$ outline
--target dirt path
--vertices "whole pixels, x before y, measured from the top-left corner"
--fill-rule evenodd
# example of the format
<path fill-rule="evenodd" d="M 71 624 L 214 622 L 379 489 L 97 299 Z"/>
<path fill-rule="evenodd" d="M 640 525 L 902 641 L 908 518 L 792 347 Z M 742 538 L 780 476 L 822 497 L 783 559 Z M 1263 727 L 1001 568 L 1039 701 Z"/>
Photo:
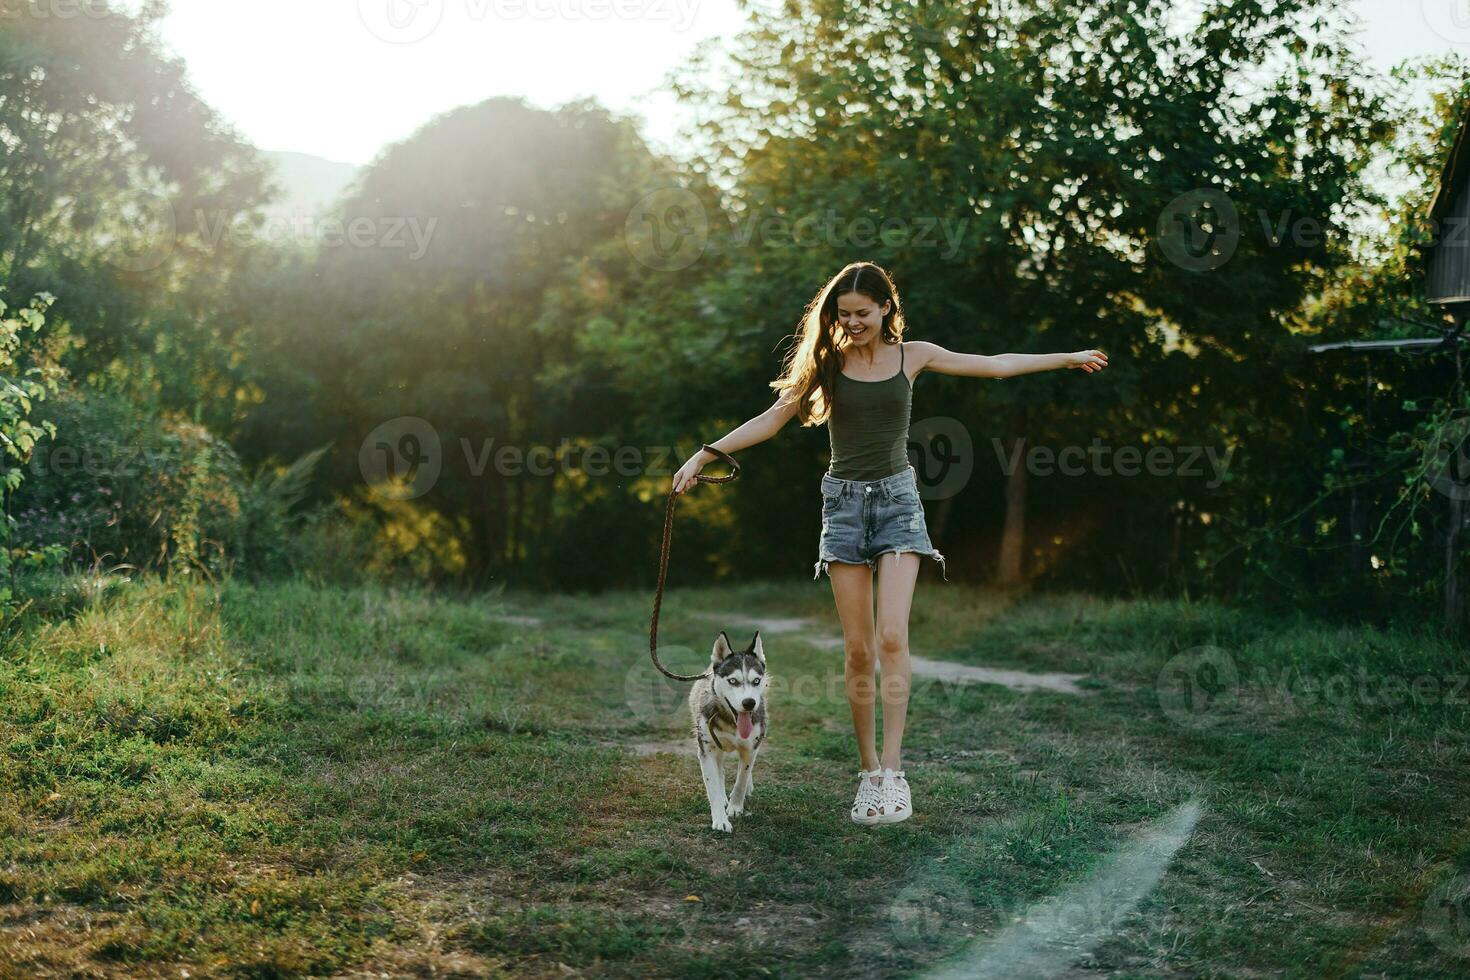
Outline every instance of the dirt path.
<path fill-rule="evenodd" d="M 1076 695 L 1086 694 L 1078 684 L 1086 675 L 1076 674 L 1036 672 L 965 665 L 910 655 L 911 670 L 914 676 L 952 683 L 980 683 L 1001 685 L 1017 691 L 1046 691 Z M 768 618 L 752 617 L 729 613 L 705 613 L 702 618 L 718 621 L 725 624 L 738 623 L 744 628 L 757 629 L 764 633 L 816 632 L 824 629 L 823 625 L 809 617 Z M 839 648 L 844 644 L 841 636 L 820 635 L 807 637 L 807 642 L 823 648 Z"/>
<path fill-rule="evenodd" d="M 1082 696 L 1086 692 L 1076 684 L 1087 675 L 1025 671 L 980 667 L 933 660 L 911 655 L 911 670 L 914 675 L 952 683 L 980 683 L 997 684 L 1019 691 L 1032 691 L 1043 690 Z"/>

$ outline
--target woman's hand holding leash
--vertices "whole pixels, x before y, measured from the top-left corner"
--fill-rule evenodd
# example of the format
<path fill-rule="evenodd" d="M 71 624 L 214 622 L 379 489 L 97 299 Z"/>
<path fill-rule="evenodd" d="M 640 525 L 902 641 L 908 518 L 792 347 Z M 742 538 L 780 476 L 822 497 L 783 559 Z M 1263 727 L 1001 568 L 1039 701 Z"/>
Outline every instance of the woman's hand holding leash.
<path fill-rule="evenodd" d="M 672 492 L 680 494 L 698 482 L 704 482 L 697 479 L 701 469 L 709 462 L 716 458 L 713 453 L 707 451 L 708 447 L 703 447 L 689 458 L 675 475 L 672 484 Z"/>

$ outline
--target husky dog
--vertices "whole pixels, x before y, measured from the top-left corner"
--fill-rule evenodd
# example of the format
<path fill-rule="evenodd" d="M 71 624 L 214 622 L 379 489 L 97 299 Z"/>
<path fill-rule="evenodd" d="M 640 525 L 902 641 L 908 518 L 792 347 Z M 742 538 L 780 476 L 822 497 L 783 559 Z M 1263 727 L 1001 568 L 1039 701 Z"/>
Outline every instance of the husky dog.
<path fill-rule="evenodd" d="M 744 651 L 735 651 L 723 630 L 713 645 L 710 674 L 696 681 L 688 699 L 693 721 L 693 734 L 710 807 L 713 829 L 731 832 L 730 817 L 741 815 L 752 787 L 752 775 L 757 753 L 768 731 L 766 693 L 769 680 L 760 635 L 757 630 L 750 646 Z M 728 751 L 738 753 L 740 763 L 733 788 L 727 800 L 722 764 Z"/>

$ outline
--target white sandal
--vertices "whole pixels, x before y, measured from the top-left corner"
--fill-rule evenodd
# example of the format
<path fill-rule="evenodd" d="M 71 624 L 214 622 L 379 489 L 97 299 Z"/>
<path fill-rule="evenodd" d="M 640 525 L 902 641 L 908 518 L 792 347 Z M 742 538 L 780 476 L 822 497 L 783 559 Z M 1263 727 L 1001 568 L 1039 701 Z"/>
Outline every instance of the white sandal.
<path fill-rule="evenodd" d="M 908 819 L 912 814 L 911 792 L 903 770 L 883 769 L 882 774 L 882 782 L 879 787 L 878 823 L 896 823 Z"/>
<path fill-rule="evenodd" d="M 870 777 L 879 775 L 879 770 L 875 769 L 871 771 L 859 770 L 860 784 L 851 811 L 851 818 L 854 822 L 865 825 L 875 825 L 881 820 L 881 787 L 872 783 Z M 871 815 L 868 810 L 874 811 Z"/>

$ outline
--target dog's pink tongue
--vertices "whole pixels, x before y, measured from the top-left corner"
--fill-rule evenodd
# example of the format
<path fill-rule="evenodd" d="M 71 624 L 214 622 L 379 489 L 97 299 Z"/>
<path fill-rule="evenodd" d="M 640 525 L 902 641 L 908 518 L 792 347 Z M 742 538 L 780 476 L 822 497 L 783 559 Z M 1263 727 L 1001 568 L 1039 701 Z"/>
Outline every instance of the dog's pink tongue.
<path fill-rule="evenodd" d="M 753 725 L 750 712 L 740 712 L 737 716 L 737 726 L 740 738 L 748 738 L 753 730 Z"/>

